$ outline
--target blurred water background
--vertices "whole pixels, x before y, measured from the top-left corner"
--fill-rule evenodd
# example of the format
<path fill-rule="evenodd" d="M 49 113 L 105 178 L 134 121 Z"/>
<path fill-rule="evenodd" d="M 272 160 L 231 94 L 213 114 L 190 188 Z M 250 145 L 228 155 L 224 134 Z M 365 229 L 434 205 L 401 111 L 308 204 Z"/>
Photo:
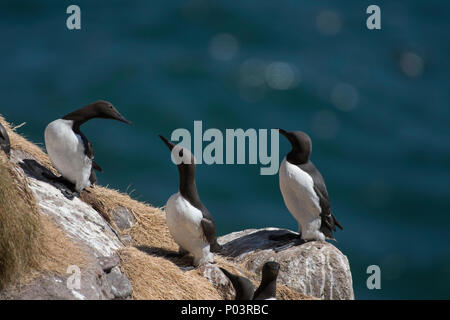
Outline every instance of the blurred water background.
<path fill-rule="evenodd" d="M 325 176 L 333 211 L 346 230 L 336 233 L 337 245 L 350 259 L 356 299 L 450 298 L 449 184 L 450 178 L 450 116 L 449 59 L 450 1 L 427 1 L 217 1 L 209 0 L 159 1 L 2 1 L 0 13 L 1 48 L 0 53 L 0 114 L 15 125 L 27 122 L 19 131 L 43 146 L 43 130 L 50 121 L 98 99 L 110 100 L 135 126 L 107 120 L 94 120 L 84 125 L 83 130 L 95 147 L 97 161 L 105 171 L 98 175 L 101 184 L 132 193 L 133 197 L 161 207 L 177 189 L 178 174 L 157 134 L 169 136 L 175 128 L 193 129 L 193 120 L 202 120 L 204 128 L 280 128 L 306 131 L 313 140 L 312 160 Z M 219 234 L 250 228 L 274 226 L 297 230 L 296 222 L 285 208 L 278 186 L 278 176 L 260 176 L 260 165 L 200 165 L 197 171 L 197 184 L 201 198 L 216 220 Z M 382 13 L 382 31 L 369 31 L 366 27 L 366 8 L 371 4 L 380 5 Z M 79 32 L 66 29 L 66 7 L 75 3 L 81 7 L 82 28 Z M 368 290 L 366 268 L 373 264 L 380 265 L 382 274 L 382 290 Z M 289 151 L 289 142 L 280 139 L 280 158 Z"/>

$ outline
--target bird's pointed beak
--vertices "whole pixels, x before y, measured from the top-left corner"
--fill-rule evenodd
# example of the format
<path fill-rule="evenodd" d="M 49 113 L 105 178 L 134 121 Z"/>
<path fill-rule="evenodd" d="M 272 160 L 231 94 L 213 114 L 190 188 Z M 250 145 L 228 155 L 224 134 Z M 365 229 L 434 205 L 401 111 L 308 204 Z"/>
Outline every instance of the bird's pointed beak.
<path fill-rule="evenodd" d="M 175 144 L 174 144 L 164 137 L 165 136 L 160 135 L 159 136 L 164 143 L 166 144 L 170 151 L 172 151 L 173 147 L 174 149 Z"/>
<path fill-rule="evenodd" d="M 280 133 L 288 139 L 292 146 L 294 146 L 294 142 L 295 143 L 290 132 L 284 130 L 280 128 L 278 128 L 279 132 Z"/>
<path fill-rule="evenodd" d="M 116 119 L 117 120 L 133 126 L 133 123 L 125 118 L 119 113 Z"/>
<path fill-rule="evenodd" d="M 278 131 L 284 136 L 288 138 L 288 132 L 280 128 L 277 128 Z"/>

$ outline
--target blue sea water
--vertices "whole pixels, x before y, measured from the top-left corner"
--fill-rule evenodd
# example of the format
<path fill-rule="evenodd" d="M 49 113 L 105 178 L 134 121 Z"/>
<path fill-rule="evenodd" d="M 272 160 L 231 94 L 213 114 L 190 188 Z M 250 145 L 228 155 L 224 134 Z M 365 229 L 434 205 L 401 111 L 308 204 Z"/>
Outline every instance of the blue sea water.
<path fill-rule="evenodd" d="M 0 114 L 16 125 L 27 122 L 19 131 L 43 147 L 43 130 L 50 121 L 98 99 L 110 100 L 135 126 L 130 127 L 118 122 L 94 120 L 84 125 L 83 130 L 95 147 L 97 161 L 105 171 L 98 176 L 101 184 L 129 192 L 136 198 L 161 207 L 177 189 L 178 173 L 157 133 L 169 136 L 177 127 L 192 130 L 194 120 L 203 120 L 203 129 L 249 128 L 303 130 L 311 136 L 313 143 L 312 160 L 321 171 L 327 184 L 333 211 L 345 229 L 336 233 L 337 245 L 349 258 L 357 299 L 389 299 L 450 298 L 450 217 L 448 208 L 450 196 L 450 118 L 449 57 L 450 3 L 443 1 L 376 1 L 381 8 L 382 30 L 371 31 L 366 28 L 366 9 L 372 1 L 235 1 L 190 0 L 182 1 L 77 1 L 82 13 L 82 30 L 69 31 L 66 27 L 68 1 L 2 1 L 0 8 L 0 29 L 1 41 Z M 198 165 L 197 184 L 202 200 L 215 217 L 219 235 L 246 228 L 274 226 L 297 230 L 296 222 L 285 208 L 278 186 L 278 176 L 260 176 L 260 165 Z M 368 265 L 380 265 L 382 277 L 381 290 L 369 290 L 366 285 Z M 280 139 L 280 158 L 289 150 L 289 142 Z"/>

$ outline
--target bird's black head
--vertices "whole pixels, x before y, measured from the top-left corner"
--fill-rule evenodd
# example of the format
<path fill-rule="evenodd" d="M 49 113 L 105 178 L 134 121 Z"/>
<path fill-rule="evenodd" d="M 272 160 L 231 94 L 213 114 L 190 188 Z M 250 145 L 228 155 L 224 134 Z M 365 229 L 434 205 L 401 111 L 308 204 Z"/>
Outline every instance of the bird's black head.
<path fill-rule="evenodd" d="M 250 280 L 244 277 L 235 275 L 222 268 L 220 268 L 222 271 L 227 277 L 231 282 L 236 292 L 236 295 L 235 300 L 252 300 L 254 295 L 254 291 L 255 291 L 254 287 Z"/>
<path fill-rule="evenodd" d="M 276 280 L 279 272 L 280 266 L 277 262 L 271 261 L 265 263 L 262 269 L 262 282 L 266 282 L 264 283 L 271 281 Z"/>
<path fill-rule="evenodd" d="M 187 149 L 175 144 L 171 142 L 163 136 L 159 134 L 159 136 L 170 150 L 172 155 L 172 159 L 177 166 L 179 171 L 180 179 L 180 190 L 183 194 L 184 191 L 189 192 L 191 188 L 195 187 L 195 158 L 191 152 Z"/>
<path fill-rule="evenodd" d="M 110 102 L 102 100 L 99 100 L 89 105 L 93 110 L 96 114 L 96 117 L 101 118 L 108 119 L 112 119 L 126 123 L 132 125 L 132 122 L 123 117 L 117 109 Z"/>
<path fill-rule="evenodd" d="M 295 131 L 289 132 L 282 129 L 278 129 L 280 133 L 288 139 L 291 144 L 292 148 L 291 152 L 287 155 L 287 159 L 290 163 L 297 164 L 302 164 L 308 162 L 312 149 L 312 143 L 310 137 L 306 133 L 299 131 Z"/>
<path fill-rule="evenodd" d="M 112 119 L 116 120 L 132 125 L 130 121 L 124 118 L 119 112 L 109 101 L 99 100 L 88 105 L 64 116 L 62 119 L 70 120 L 74 121 L 74 128 L 78 129 L 82 124 L 91 119 L 96 118 Z"/>
<path fill-rule="evenodd" d="M 164 142 L 171 152 L 173 156 L 173 159 L 177 165 L 178 166 L 193 166 L 195 169 L 195 158 L 191 152 L 187 149 L 175 144 L 171 142 L 163 136 L 159 134 L 159 136 L 163 142 Z"/>

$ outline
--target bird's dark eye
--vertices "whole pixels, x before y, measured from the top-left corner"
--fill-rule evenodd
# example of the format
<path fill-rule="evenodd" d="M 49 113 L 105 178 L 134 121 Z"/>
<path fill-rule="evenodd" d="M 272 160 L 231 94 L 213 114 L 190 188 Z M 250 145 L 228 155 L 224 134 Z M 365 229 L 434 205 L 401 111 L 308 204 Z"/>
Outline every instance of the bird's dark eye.
<path fill-rule="evenodd" d="M 111 110 L 113 108 L 111 104 L 109 107 Z"/>

